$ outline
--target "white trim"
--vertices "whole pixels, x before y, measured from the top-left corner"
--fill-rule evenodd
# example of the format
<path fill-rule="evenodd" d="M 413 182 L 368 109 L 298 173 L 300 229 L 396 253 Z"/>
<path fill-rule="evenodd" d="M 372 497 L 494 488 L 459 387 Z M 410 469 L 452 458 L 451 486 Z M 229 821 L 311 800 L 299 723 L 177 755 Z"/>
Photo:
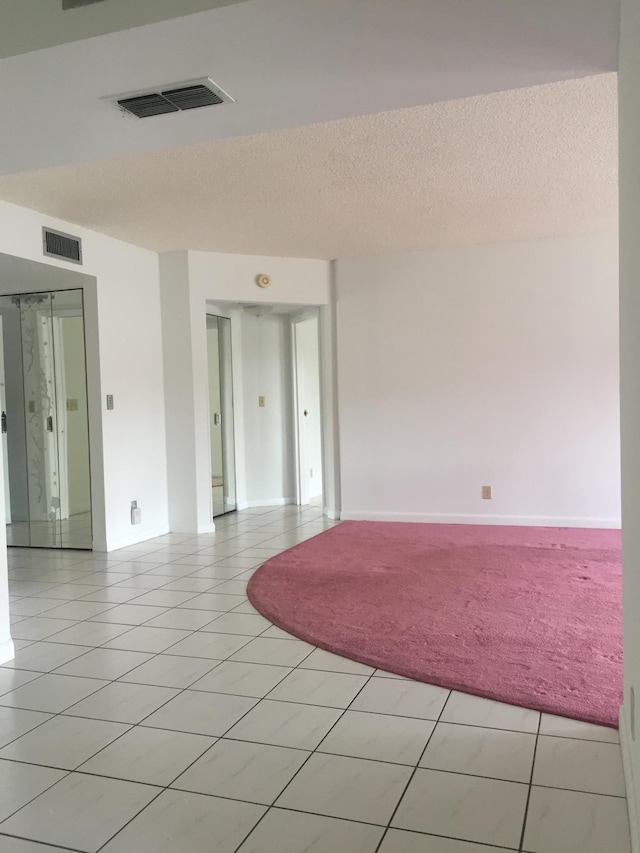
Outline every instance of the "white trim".
<path fill-rule="evenodd" d="M 625 704 L 620 708 L 620 723 L 619 730 L 626 791 L 627 804 L 629 819 L 632 853 L 640 853 L 640 820 L 639 805 L 637 797 L 638 790 L 635 781 L 633 769 L 633 762 L 631 752 L 631 745 L 632 741 L 628 717 Z"/>
<path fill-rule="evenodd" d="M 164 524 L 157 527 L 145 530 L 144 532 L 132 531 L 130 535 L 116 539 L 110 539 L 106 542 L 94 542 L 93 551 L 103 551 L 108 552 L 119 549 L 155 538 L 166 534 L 170 532 L 169 524 Z"/>
<path fill-rule="evenodd" d="M 245 501 L 238 504 L 238 511 L 251 508 L 272 507 L 295 504 L 295 500 L 292 496 L 287 498 L 281 498 Z"/>
<path fill-rule="evenodd" d="M 323 511 L 323 515 L 331 520 L 339 520 L 341 516 L 339 511 L 332 510 L 324 506 Z"/>
<path fill-rule="evenodd" d="M 15 657 L 15 652 L 13 640 L 10 639 L 0 644 L 0 665 L 12 661 Z"/>
<path fill-rule="evenodd" d="M 470 515 L 423 513 L 371 512 L 363 511 L 351 511 L 343 509 L 340 514 L 341 520 L 357 520 L 411 522 L 454 524 L 467 524 L 562 527 L 585 528 L 601 528 L 618 529 L 622 525 L 619 518 L 544 517 L 538 517 L 503 515 Z"/>

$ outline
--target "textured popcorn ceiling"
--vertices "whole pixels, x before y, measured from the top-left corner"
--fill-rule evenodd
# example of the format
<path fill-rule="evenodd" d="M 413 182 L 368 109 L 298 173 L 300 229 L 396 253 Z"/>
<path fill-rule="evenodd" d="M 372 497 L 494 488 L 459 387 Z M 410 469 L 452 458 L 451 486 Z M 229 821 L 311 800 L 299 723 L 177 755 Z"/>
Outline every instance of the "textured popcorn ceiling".
<path fill-rule="evenodd" d="M 615 228 L 617 224 L 617 179 L 616 74 L 598 76 L 197 145 L 0 178 L 0 197 L 157 251 L 188 249 L 255 254 L 328 258 L 474 244 L 508 239 L 531 238 Z"/>

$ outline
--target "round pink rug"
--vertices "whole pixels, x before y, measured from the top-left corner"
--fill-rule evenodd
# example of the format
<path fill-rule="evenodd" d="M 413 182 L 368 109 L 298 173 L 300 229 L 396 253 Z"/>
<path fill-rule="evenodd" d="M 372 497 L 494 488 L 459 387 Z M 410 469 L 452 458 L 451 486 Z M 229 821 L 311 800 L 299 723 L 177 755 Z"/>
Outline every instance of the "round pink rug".
<path fill-rule="evenodd" d="M 415 524 L 347 521 L 273 558 L 256 571 L 248 586 L 248 596 L 258 611 L 289 633 L 336 654 L 403 676 L 521 706 L 613 727 L 617 726 L 622 696 L 622 618 L 620 532 L 616 530 Z"/>

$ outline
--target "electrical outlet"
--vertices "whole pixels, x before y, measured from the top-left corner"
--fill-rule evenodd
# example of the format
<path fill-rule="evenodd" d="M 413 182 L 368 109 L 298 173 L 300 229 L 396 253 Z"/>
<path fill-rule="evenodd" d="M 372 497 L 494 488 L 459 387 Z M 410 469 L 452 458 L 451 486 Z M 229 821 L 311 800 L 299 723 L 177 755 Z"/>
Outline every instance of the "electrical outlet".
<path fill-rule="evenodd" d="M 484 485 L 486 486 L 482 486 L 482 499 L 489 500 L 493 499 L 492 498 L 492 487 L 489 485 Z"/>
<path fill-rule="evenodd" d="M 258 406 L 262 408 L 265 407 L 265 397 L 263 396 L 259 396 L 258 401 Z"/>
<path fill-rule="evenodd" d="M 131 525 L 141 524 L 141 510 L 138 506 L 137 501 L 131 501 Z"/>

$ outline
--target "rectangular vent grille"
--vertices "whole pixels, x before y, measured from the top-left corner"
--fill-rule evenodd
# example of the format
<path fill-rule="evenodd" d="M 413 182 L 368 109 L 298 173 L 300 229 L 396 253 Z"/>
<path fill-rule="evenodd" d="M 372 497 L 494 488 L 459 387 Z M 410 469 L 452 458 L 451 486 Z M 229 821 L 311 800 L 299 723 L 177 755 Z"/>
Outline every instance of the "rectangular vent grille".
<path fill-rule="evenodd" d="M 65 10 L 95 4 L 99 2 L 103 2 L 103 0 L 62 0 L 62 9 Z"/>
<path fill-rule="evenodd" d="M 203 81 L 194 81 L 170 88 L 159 87 L 158 91 L 137 93 L 118 98 L 117 102 L 121 109 L 139 118 L 145 118 L 173 112 L 183 111 L 233 102 L 232 98 L 208 78 Z"/>
<path fill-rule="evenodd" d="M 82 264 L 82 253 L 81 240 L 74 236 L 43 227 L 43 255 L 65 260 L 78 264 Z"/>

